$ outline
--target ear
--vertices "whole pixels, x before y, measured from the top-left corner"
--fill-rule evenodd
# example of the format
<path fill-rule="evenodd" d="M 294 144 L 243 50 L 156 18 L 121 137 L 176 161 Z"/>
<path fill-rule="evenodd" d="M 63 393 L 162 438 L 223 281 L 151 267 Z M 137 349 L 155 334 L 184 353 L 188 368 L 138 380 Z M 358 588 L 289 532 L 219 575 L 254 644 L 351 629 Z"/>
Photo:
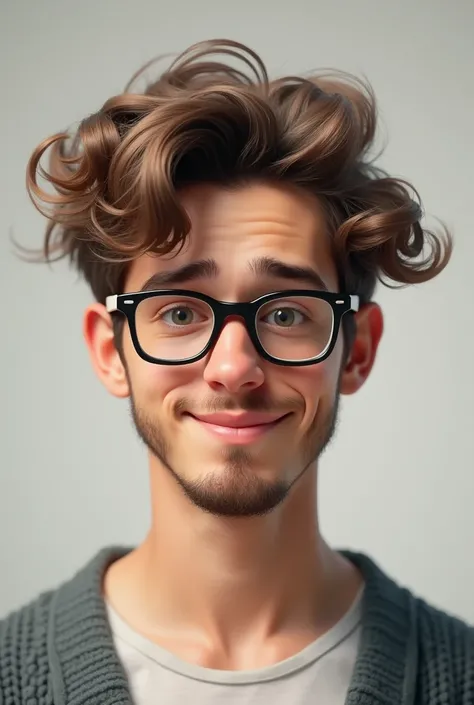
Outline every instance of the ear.
<path fill-rule="evenodd" d="M 377 351 L 383 332 L 383 315 L 379 305 L 372 302 L 365 305 L 355 314 L 356 332 L 351 351 L 341 375 L 340 390 L 342 394 L 352 394 L 359 390 L 369 376 L 374 363 Z"/>
<path fill-rule="evenodd" d="M 83 333 L 93 368 L 99 379 L 111 394 L 120 398 L 127 398 L 130 394 L 129 385 L 126 370 L 115 345 L 111 317 L 104 305 L 97 303 L 88 307 L 85 312 L 83 322 Z"/>

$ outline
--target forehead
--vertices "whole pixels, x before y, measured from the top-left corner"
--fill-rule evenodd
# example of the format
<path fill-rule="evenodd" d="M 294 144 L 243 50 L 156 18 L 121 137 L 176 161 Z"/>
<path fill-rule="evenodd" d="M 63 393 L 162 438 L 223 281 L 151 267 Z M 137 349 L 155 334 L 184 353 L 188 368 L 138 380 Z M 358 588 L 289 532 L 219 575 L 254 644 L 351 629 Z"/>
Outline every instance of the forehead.
<path fill-rule="evenodd" d="M 140 289 L 146 280 L 155 273 L 173 270 L 194 262 L 208 259 L 216 262 L 218 274 L 216 278 L 234 290 L 259 275 L 248 264 L 263 257 L 269 257 L 295 266 L 310 267 L 320 275 L 329 290 L 337 290 L 337 273 L 331 250 L 331 245 L 324 210 L 316 198 L 298 189 L 261 183 L 253 183 L 231 188 L 225 188 L 209 184 L 192 186 L 180 192 L 180 201 L 189 216 L 191 228 L 186 244 L 180 253 L 157 257 L 146 255 L 136 260 L 131 266 L 127 277 L 126 291 L 135 291 Z"/>

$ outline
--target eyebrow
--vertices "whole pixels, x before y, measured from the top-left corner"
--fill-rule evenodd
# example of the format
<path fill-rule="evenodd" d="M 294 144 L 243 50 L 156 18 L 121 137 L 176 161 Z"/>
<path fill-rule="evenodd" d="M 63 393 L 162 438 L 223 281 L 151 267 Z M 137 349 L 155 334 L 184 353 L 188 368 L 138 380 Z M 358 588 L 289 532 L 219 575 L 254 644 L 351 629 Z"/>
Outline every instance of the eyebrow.
<path fill-rule="evenodd" d="M 258 277 L 270 277 L 294 281 L 314 287 L 319 290 L 329 291 L 328 287 L 318 273 L 310 267 L 291 265 L 271 257 L 264 256 L 253 259 L 249 263 L 249 270 Z M 193 281 L 217 278 L 220 272 L 219 268 L 214 259 L 204 259 L 193 262 L 172 270 L 154 273 L 144 284 L 140 291 L 150 291 L 173 285 L 182 285 Z"/>

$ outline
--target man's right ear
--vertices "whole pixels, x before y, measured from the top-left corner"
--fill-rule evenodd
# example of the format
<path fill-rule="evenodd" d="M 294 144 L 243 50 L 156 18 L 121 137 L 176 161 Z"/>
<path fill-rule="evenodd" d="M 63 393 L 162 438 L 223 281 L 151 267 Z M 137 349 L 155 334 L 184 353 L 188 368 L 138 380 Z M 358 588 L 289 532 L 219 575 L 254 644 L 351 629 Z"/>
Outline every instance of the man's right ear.
<path fill-rule="evenodd" d="M 119 398 L 126 398 L 130 396 L 130 391 L 128 379 L 125 368 L 115 344 L 112 320 L 104 305 L 95 302 L 86 309 L 83 321 L 83 333 L 93 368 L 100 380 L 111 394 Z"/>

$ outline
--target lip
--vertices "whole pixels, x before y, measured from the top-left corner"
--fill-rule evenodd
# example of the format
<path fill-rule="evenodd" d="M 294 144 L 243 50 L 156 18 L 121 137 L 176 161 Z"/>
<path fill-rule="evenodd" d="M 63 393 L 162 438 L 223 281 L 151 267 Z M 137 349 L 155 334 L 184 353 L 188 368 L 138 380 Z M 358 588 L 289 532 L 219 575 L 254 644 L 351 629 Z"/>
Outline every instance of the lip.
<path fill-rule="evenodd" d="M 271 415 L 257 412 L 241 412 L 237 414 L 223 413 L 204 415 L 190 414 L 196 419 L 202 422 L 218 426 L 233 428 L 238 429 L 263 425 L 272 424 L 284 417 L 282 414 L 275 414 Z"/>
<path fill-rule="evenodd" d="M 252 412 L 237 414 L 217 414 L 200 416 L 189 414 L 202 428 L 213 436 L 236 445 L 242 445 L 250 443 L 260 439 L 269 433 L 285 419 L 289 415 L 276 415 L 260 414 Z"/>

